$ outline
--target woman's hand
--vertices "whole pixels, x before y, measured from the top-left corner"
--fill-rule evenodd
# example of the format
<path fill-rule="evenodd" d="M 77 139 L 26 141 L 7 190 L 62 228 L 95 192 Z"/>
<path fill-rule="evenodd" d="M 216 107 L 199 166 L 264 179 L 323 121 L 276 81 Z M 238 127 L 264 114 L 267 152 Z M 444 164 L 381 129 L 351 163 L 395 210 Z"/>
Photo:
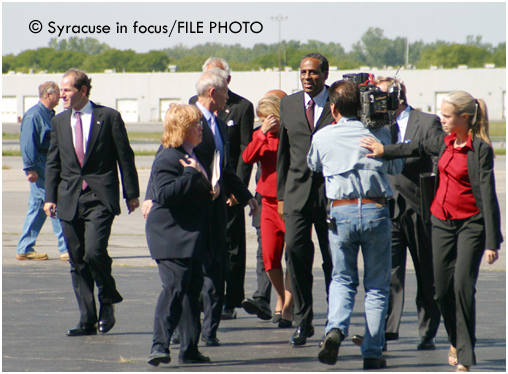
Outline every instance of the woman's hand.
<path fill-rule="evenodd" d="M 491 265 L 498 260 L 499 256 L 498 254 L 498 250 L 494 250 L 486 249 L 485 252 L 486 259 L 488 264 Z"/>
<path fill-rule="evenodd" d="M 371 137 L 365 137 L 361 139 L 361 143 L 360 146 L 368 149 L 373 153 L 367 154 L 367 157 L 371 158 L 382 157 L 384 154 L 384 146 L 379 142 L 375 139 Z"/>
<path fill-rule="evenodd" d="M 185 167 L 192 167 L 201 172 L 200 167 L 196 160 L 193 160 L 195 159 L 188 157 L 190 158 L 184 159 L 186 160 L 180 159 L 180 163 Z"/>
<path fill-rule="evenodd" d="M 263 120 L 263 122 L 261 127 L 261 131 L 265 134 L 271 130 L 273 128 L 278 125 L 278 122 L 275 116 L 273 114 L 268 116 Z"/>

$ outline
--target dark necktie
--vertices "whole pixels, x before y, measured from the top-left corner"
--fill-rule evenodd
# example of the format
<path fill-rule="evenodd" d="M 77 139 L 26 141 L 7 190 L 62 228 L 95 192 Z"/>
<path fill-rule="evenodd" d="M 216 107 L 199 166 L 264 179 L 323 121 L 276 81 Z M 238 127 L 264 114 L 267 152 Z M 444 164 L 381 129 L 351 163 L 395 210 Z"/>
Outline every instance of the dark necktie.
<path fill-rule="evenodd" d="M 311 99 L 308 104 L 306 110 L 306 117 L 310 126 L 310 129 L 313 130 L 314 128 L 314 110 L 315 102 Z"/>
<path fill-rule="evenodd" d="M 83 139 L 83 134 L 82 123 L 80 115 L 80 112 L 76 112 L 76 116 L 77 120 L 76 119 L 75 134 L 75 151 L 80 164 L 82 168 L 85 156 L 84 150 Z M 88 186 L 85 180 L 83 180 L 82 185 L 82 189 L 84 190 Z"/>

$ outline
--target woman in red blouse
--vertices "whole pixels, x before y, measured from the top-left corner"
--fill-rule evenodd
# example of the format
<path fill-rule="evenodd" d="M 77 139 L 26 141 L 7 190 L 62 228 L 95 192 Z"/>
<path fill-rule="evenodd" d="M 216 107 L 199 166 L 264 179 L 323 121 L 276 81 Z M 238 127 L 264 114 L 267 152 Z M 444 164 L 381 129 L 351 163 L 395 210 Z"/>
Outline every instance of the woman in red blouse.
<path fill-rule="evenodd" d="M 474 349 L 475 345 L 475 288 L 482 256 L 485 254 L 488 264 L 493 264 L 498 258 L 498 250 L 503 240 L 500 225 L 500 211 L 495 190 L 493 164 L 494 154 L 488 135 L 488 120 L 486 104 L 483 100 L 473 98 L 468 92 L 456 91 L 445 96 L 441 108 L 443 129 L 447 134 L 421 142 L 383 146 L 370 138 L 362 140 L 363 146 L 374 152 L 368 157 L 379 157 L 390 158 L 423 155 L 438 156 L 438 178 L 436 195 L 431 206 L 433 261 L 436 295 L 451 346 L 448 359 L 449 365 L 456 365 L 456 371 L 469 371 L 470 366 L 476 364 Z"/>
<path fill-rule="evenodd" d="M 263 260 L 266 272 L 277 294 L 277 302 L 273 321 L 281 328 L 291 328 L 293 318 L 292 309 L 293 301 L 287 271 L 285 281 L 281 263 L 284 246 L 285 225 L 279 216 L 277 210 L 278 202 L 276 196 L 277 187 L 276 166 L 278 142 L 280 98 L 274 95 L 267 95 L 258 101 L 257 115 L 262 122 L 262 126 L 254 132 L 251 143 L 247 146 L 242 155 L 244 161 L 251 164 L 259 162 L 261 169 L 261 177 L 257 184 L 256 191 L 262 196 L 261 221 L 261 237 Z"/>

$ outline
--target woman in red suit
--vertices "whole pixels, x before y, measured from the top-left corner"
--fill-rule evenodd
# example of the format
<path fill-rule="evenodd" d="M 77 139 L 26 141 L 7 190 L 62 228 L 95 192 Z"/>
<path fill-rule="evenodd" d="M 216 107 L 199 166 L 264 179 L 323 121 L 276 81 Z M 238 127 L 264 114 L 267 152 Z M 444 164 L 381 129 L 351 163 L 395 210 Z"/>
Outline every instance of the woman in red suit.
<path fill-rule="evenodd" d="M 254 132 L 252 140 L 244 151 L 242 156 L 244 161 L 251 164 L 259 162 L 262 172 L 256 190 L 262 197 L 261 222 L 261 233 L 262 251 L 265 270 L 277 294 L 277 301 L 273 322 L 278 324 L 279 328 L 288 328 L 292 326 L 292 307 L 293 301 L 287 271 L 285 281 L 281 263 L 284 246 L 285 225 L 279 216 L 277 210 L 278 202 L 276 196 L 277 187 L 276 172 L 276 165 L 278 142 L 280 97 L 271 94 L 265 96 L 258 102 L 257 115 L 262 122 L 262 126 Z"/>
<path fill-rule="evenodd" d="M 475 349 L 475 288 L 481 261 L 484 254 L 488 263 L 492 265 L 498 258 L 498 250 L 503 240 L 500 227 L 500 211 L 496 194 L 493 168 L 494 154 L 488 135 L 488 122 L 487 109 L 484 101 L 462 91 L 455 91 L 445 96 L 441 108 L 443 129 L 447 134 L 420 142 L 382 146 L 371 138 L 362 139 L 364 146 L 374 152 L 368 157 L 377 157 L 382 156 L 386 158 L 405 157 L 420 155 L 438 156 L 438 178 L 436 194 L 431 207 L 433 264 L 435 280 L 436 298 L 441 311 L 450 344 L 448 361 L 459 372 L 469 371 L 470 366 L 476 364 Z"/>

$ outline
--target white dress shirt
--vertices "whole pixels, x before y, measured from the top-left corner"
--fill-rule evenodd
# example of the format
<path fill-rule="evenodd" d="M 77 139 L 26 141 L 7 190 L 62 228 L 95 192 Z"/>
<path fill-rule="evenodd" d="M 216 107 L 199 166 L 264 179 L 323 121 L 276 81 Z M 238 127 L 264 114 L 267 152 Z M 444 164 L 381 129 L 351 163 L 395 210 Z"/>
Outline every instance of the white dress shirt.
<path fill-rule="evenodd" d="M 305 108 L 307 108 L 311 99 L 313 99 L 315 104 L 314 107 L 314 127 L 316 126 L 322 113 L 327 100 L 328 100 L 328 88 L 325 86 L 323 90 L 317 95 L 313 98 L 308 94 L 304 91 L 304 100 Z"/>

